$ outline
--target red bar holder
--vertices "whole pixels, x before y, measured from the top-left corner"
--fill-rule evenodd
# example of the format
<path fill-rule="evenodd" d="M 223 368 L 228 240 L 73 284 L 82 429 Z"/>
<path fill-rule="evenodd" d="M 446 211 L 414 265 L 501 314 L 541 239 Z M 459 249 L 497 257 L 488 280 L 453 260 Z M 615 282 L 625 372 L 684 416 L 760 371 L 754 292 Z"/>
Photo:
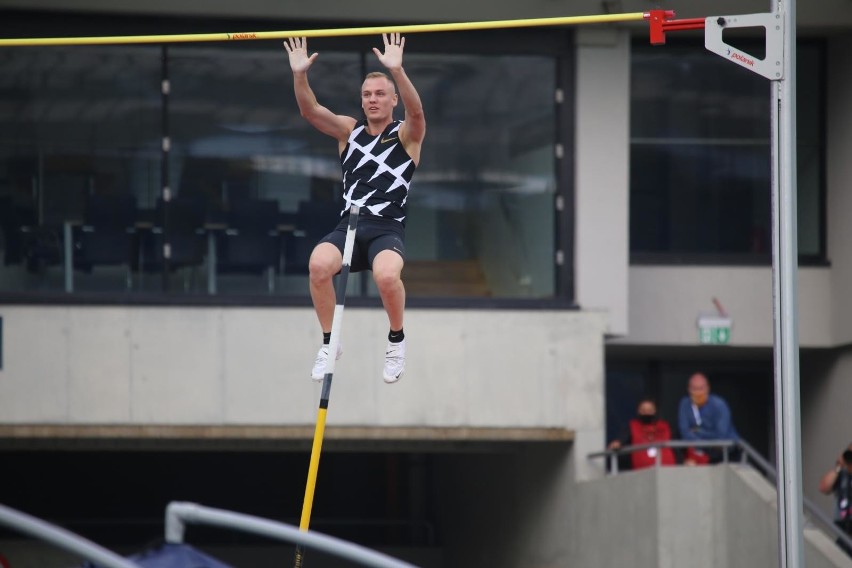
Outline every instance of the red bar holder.
<path fill-rule="evenodd" d="M 650 39 L 650 44 L 655 45 L 666 44 L 665 33 L 668 31 L 674 31 L 704 29 L 705 25 L 705 18 L 679 19 L 681 20 L 672 19 L 675 14 L 673 10 L 652 10 L 643 14 L 644 18 L 649 21 Z"/>

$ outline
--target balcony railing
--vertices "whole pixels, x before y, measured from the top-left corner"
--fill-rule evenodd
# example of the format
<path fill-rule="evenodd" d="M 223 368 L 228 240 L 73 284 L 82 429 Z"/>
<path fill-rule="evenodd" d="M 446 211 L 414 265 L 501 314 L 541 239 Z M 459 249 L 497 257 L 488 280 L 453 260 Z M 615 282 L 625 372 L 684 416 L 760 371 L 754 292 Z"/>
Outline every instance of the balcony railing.
<path fill-rule="evenodd" d="M 749 444 L 743 440 L 710 440 L 699 442 L 683 440 L 670 440 L 651 443 L 623 446 L 617 449 L 609 449 L 588 454 L 588 459 L 605 458 L 608 463 L 608 471 L 610 475 L 618 475 L 618 457 L 622 455 L 628 455 L 633 452 L 647 450 L 651 448 L 668 448 L 677 449 L 696 448 L 703 449 L 722 448 L 722 463 L 729 463 L 733 452 L 738 452 L 738 461 L 745 465 L 751 465 L 772 483 L 776 484 L 777 474 L 775 467 Z M 821 510 L 813 501 L 803 495 L 803 506 L 806 517 L 810 522 L 812 526 L 818 526 L 833 536 L 849 550 L 852 550 L 852 538 L 839 528 L 826 513 Z M 661 467 L 661 452 L 656 451 L 655 468 Z"/>

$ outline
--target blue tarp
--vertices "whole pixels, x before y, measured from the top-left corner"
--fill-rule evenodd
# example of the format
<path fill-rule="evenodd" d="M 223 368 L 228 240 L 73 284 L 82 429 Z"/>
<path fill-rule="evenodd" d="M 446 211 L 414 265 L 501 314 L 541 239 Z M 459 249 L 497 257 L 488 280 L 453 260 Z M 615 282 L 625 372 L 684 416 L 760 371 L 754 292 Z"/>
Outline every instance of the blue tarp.
<path fill-rule="evenodd" d="M 187 544 L 165 543 L 159 546 L 131 556 L 127 558 L 144 568 L 233 568 L 233 567 L 199 551 Z M 87 563 L 80 568 L 100 568 L 93 564 Z"/>

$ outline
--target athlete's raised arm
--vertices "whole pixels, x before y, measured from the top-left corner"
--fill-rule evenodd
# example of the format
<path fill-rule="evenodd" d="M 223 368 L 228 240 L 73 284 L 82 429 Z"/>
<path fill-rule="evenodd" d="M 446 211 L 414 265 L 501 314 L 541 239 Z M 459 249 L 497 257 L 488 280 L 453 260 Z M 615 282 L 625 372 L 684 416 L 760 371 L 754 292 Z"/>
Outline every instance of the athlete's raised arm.
<path fill-rule="evenodd" d="M 338 141 L 340 149 L 344 147 L 350 133 L 356 124 L 356 120 L 352 117 L 336 114 L 319 103 L 308 81 L 307 72 L 319 54 L 315 53 L 308 57 L 306 37 L 296 37 L 287 39 L 283 42 L 288 55 L 293 76 L 296 99 L 302 116 L 313 126 L 318 130 L 334 138 Z"/>
<path fill-rule="evenodd" d="M 414 159 L 415 163 L 419 162 L 421 146 L 425 136 L 426 126 L 425 116 L 422 103 L 419 94 L 402 66 L 405 38 L 398 33 L 383 34 L 384 48 L 384 54 L 377 48 L 373 48 L 374 53 L 393 78 L 405 108 L 405 120 L 400 129 L 400 140 L 409 155 Z"/>

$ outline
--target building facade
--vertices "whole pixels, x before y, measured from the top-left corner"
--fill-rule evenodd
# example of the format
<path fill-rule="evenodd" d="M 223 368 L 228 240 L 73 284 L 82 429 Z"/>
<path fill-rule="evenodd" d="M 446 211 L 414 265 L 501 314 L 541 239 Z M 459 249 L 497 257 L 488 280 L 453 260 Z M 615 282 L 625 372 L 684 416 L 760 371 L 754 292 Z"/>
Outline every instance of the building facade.
<path fill-rule="evenodd" d="M 378 379 L 387 323 L 369 276 L 350 281 L 342 336 L 346 353 L 336 369 L 312 528 L 391 551 L 424 566 L 564 566 L 579 558 L 576 483 L 602 476 L 602 464 L 589 460 L 630 416 L 639 394 L 652 393 L 670 422 L 690 372 L 702 369 L 731 404 L 740 434 L 771 459 L 774 448 L 768 82 L 709 53 L 695 32 L 670 33 L 665 46 L 649 46 L 645 23 L 409 36 L 405 67 L 422 94 L 429 126 L 422 164 L 412 186 L 407 240 L 409 362 L 404 381 L 389 388 Z M 320 388 L 307 377 L 319 334 L 307 293 L 304 256 L 337 200 L 339 170 L 331 141 L 311 132 L 297 114 L 285 52 L 277 41 L 56 48 L 0 48 L 5 105 L 0 198 L 4 198 L 0 431 L 13 482 L 0 499 L 128 552 L 154 536 L 167 500 L 188 500 L 294 522 L 300 511 Z M 852 274 L 845 219 L 852 116 L 850 66 L 843 55 L 851 40 L 852 10 L 825 1 L 798 10 L 799 327 L 804 491 L 831 511 L 830 500 L 817 496 L 816 483 L 852 435 L 844 403 L 851 396 L 845 298 Z M 544 17 L 644 10 L 638 3 L 495 3 L 486 11 L 460 4 L 409 6 L 382 2 L 370 13 L 336 1 L 284 6 L 258 0 L 238 6 L 155 1 L 146 5 L 4 1 L 4 37 L 66 36 L 69 22 L 77 35 L 231 32 Z M 357 84 L 376 64 L 370 50 L 376 38 L 310 39 L 320 55 L 310 77 L 321 101 L 340 112 L 357 113 Z M 281 548 L 200 532 L 199 541 L 237 562 L 280 555 Z M 764 12 L 768 7 L 691 3 L 678 17 Z M 724 337 L 707 345 L 698 321 L 725 315 Z M 5 535 L 7 546 L 25 560 L 44 553 Z M 44 470 L 53 474 L 36 492 L 29 480 Z M 98 206 L 113 220 L 126 213 L 123 223 L 98 223 Z M 759 37 L 744 34 L 744 48 L 761 50 Z M 264 208 L 276 214 L 257 235 Z M 204 206 L 183 215 L 182 200 Z"/>

